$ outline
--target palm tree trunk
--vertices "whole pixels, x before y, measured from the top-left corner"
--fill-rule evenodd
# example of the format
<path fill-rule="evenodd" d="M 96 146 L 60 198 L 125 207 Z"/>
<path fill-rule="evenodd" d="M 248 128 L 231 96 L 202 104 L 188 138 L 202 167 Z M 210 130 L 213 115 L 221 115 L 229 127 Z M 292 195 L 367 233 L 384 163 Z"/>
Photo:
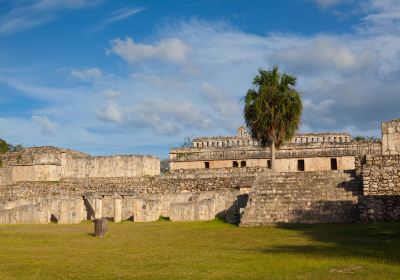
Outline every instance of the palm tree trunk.
<path fill-rule="evenodd" d="M 274 171 L 276 171 L 276 159 L 275 161 L 276 154 L 275 141 L 272 141 L 271 146 L 271 169 Z"/>

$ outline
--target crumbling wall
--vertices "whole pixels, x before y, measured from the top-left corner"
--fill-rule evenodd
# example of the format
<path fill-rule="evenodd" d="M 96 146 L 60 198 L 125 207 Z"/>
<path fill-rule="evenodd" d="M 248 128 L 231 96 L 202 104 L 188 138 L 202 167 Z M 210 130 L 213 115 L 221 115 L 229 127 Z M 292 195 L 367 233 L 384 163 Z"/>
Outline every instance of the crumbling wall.
<path fill-rule="evenodd" d="M 12 182 L 31 181 L 56 181 L 60 180 L 61 176 L 61 166 L 57 165 L 48 165 L 43 164 L 41 165 L 19 165 L 11 167 L 12 171 Z"/>
<path fill-rule="evenodd" d="M 364 163 L 362 173 L 363 177 L 363 195 L 400 195 L 400 155 L 393 155 L 389 156 L 382 155 L 384 156 L 367 156 L 365 164 Z"/>
<path fill-rule="evenodd" d="M 24 221 L 29 220 L 33 223 L 45 223 L 52 219 L 60 223 L 76 223 L 86 219 L 95 218 L 92 212 L 96 209 L 95 198 L 101 201 L 101 216 L 110 218 L 114 218 L 114 200 L 115 196 L 121 197 L 122 213 L 122 219 L 130 219 L 134 221 L 155 221 L 161 216 L 169 217 L 173 220 L 205 220 L 217 217 L 234 216 L 240 210 L 235 206 L 239 190 L 239 185 L 253 180 L 255 175 L 265 169 L 254 169 L 248 168 L 249 173 L 244 173 L 244 169 L 238 170 L 223 169 L 212 173 L 200 172 L 191 173 L 182 171 L 166 173 L 166 175 L 156 176 L 113 178 L 76 178 L 66 179 L 56 182 L 20 182 L 10 185 L 0 187 L 0 201 L 7 202 L 15 202 L 5 207 L 0 205 L 0 215 L 8 216 L 13 211 L 21 211 L 29 216 Z M 39 208 L 47 218 L 38 220 L 24 212 Z M 3 222 L 12 223 L 22 221 L 21 219 L 4 218 Z"/>
<path fill-rule="evenodd" d="M 49 146 L 44 146 L 40 147 L 31 147 L 25 148 L 20 151 L 14 152 L 9 152 L 5 154 L 0 155 L 0 159 L 2 162 L 3 167 L 18 165 L 61 165 L 61 160 L 64 154 L 67 154 L 71 156 L 75 156 L 84 157 L 89 155 L 81 152 Z"/>
<path fill-rule="evenodd" d="M 73 157 L 67 155 L 65 159 L 62 163 L 62 178 L 83 178 L 90 177 L 88 178 L 101 177 L 138 177 L 147 175 L 152 176 L 160 174 L 160 162 L 158 158 L 147 156 L 110 156 L 88 157 Z"/>
<path fill-rule="evenodd" d="M 392 221 L 400 221 L 400 155 L 384 155 L 380 156 L 367 156 L 365 162 L 362 166 L 363 184 L 363 197 L 361 197 L 358 207 L 359 209 L 360 221 L 367 222 Z"/>
<path fill-rule="evenodd" d="M 0 168 L 0 185 L 5 185 L 12 184 L 12 169 L 7 167 L 5 168 Z"/>
<path fill-rule="evenodd" d="M 399 155 L 400 153 L 400 119 L 396 119 L 391 121 L 382 123 L 382 154 L 385 155 Z"/>

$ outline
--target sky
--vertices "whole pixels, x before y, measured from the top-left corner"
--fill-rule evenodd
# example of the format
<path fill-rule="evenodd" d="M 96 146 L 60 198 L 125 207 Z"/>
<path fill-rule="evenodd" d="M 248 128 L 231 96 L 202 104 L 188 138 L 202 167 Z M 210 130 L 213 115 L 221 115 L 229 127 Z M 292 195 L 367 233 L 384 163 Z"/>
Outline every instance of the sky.
<path fill-rule="evenodd" d="M 281 71 L 296 75 L 298 82 L 296 88 L 301 92 L 304 108 L 300 132 L 335 131 L 367 136 L 380 136 L 380 122 L 400 117 L 400 0 L 146 0 L 0 0 L 0 137 L 11 143 L 27 146 L 51 145 L 78 150 L 95 155 L 126 154 L 151 154 L 167 159 L 169 149 L 181 145 L 186 137 L 229 135 L 235 134 L 236 128 L 244 123 L 242 115 L 243 104 L 242 100 L 259 68 L 269 69 L 278 64 Z"/>

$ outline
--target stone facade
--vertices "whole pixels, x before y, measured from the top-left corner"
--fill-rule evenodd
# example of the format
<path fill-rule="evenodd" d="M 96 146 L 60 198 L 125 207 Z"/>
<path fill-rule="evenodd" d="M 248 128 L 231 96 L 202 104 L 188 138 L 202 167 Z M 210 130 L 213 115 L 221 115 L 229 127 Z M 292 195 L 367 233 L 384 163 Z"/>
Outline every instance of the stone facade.
<path fill-rule="evenodd" d="M 64 178 L 127 177 L 153 176 L 160 174 L 160 162 L 158 158 L 150 156 L 139 156 L 135 155 L 125 156 L 90 156 L 86 154 L 70 150 L 51 147 L 32 147 L 19 152 L 8 153 L 1 156 L 2 166 L 0 169 L 0 184 L 11 184 L 16 182 L 31 181 L 58 181 Z"/>
<path fill-rule="evenodd" d="M 212 174 L 187 172 L 182 171 L 169 173 L 165 175 L 124 178 L 67 178 L 57 182 L 18 182 L 14 184 L 0 187 L 0 216 L 0 223 L 47 223 L 54 220 L 60 223 L 77 223 L 83 220 L 99 217 L 114 218 L 117 211 L 122 220 L 130 219 L 134 221 L 155 221 L 161 216 L 170 217 L 172 221 L 191 220 L 210 220 L 216 217 L 222 217 L 233 223 L 239 223 L 239 214 L 238 197 L 240 197 L 240 185 L 251 184 L 257 174 L 270 171 L 266 169 L 254 168 L 232 170 L 227 169 L 215 170 Z M 33 216 L 29 213 L 33 211 L 38 214 Z M 116 198 L 120 199 L 118 203 L 115 202 Z M 120 209 L 115 206 L 120 204 Z"/>
<path fill-rule="evenodd" d="M 400 119 L 396 119 L 391 121 L 382 123 L 382 154 L 385 155 L 396 155 L 400 154 Z"/>
<path fill-rule="evenodd" d="M 74 157 L 66 154 L 62 160 L 61 171 L 61 178 L 83 178 L 90 177 L 88 178 L 109 177 L 131 177 L 152 176 L 160 174 L 160 163 L 159 159 L 151 156 L 108 156 L 86 157 Z"/>
<path fill-rule="evenodd" d="M 360 199 L 359 208 L 360 220 L 366 222 L 391 221 L 400 221 L 400 155 L 382 155 L 380 156 L 374 156 L 366 157 L 365 162 L 362 166 L 363 184 L 363 192 L 364 196 Z"/>
<path fill-rule="evenodd" d="M 372 154 L 370 155 L 381 154 L 382 147 L 380 141 L 352 141 L 351 136 L 346 133 L 313 133 L 309 134 L 297 134 L 290 142 L 283 145 L 277 150 L 276 159 L 276 171 L 283 172 L 312 171 L 343 170 L 354 170 L 355 166 L 355 156 L 361 155 Z M 238 129 L 237 136 L 219 137 L 211 137 L 195 138 L 191 147 L 170 149 L 170 166 L 171 170 L 183 169 L 207 169 L 251 166 L 268 167 L 270 163 L 270 149 L 260 147 L 247 133 L 245 129 L 242 127 Z"/>

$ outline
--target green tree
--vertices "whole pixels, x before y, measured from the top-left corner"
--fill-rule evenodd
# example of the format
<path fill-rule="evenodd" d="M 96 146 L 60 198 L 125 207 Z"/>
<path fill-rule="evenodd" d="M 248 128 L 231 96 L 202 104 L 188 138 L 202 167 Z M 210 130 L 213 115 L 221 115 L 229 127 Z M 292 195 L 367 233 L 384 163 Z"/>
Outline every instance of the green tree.
<path fill-rule="evenodd" d="M 262 147 L 270 146 L 271 152 L 271 169 L 276 170 L 275 158 L 276 150 L 282 143 L 292 138 L 296 132 L 299 126 L 302 112 L 302 103 L 300 95 L 298 91 L 294 89 L 296 82 L 296 77 L 290 74 L 280 74 L 278 66 L 274 66 L 271 72 L 260 68 L 258 73 L 253 80 L 253 89 L 249 89 L 244 99 L 245 103 L 244 110 L 244 117 L 246 125 L 249 128 L 252 138 L 258 141 Z"/>
<path fill-rule="evenodd" d="M 0 140 L 0 154 L 8 152 L 10 147 L 9 146 L 9 145 L 5 140 L 1 139 Z"/>

